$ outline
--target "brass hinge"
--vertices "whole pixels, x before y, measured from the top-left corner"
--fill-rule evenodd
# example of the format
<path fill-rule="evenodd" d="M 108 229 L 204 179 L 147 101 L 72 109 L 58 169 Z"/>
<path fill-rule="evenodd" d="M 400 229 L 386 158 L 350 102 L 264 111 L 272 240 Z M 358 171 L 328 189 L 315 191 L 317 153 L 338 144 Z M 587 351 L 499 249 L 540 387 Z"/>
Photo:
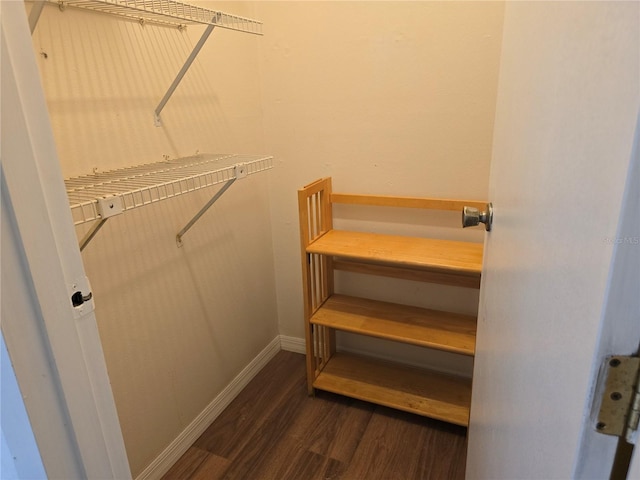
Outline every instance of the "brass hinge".
<path fill-rule="evenodd" d="M 606 359 L 605 370 L 605 384 L 595 428 L 598 432 L 623 438 L 630 443 L 635 443 L 634 438 L 638 428 L 640 417 L 640 357 L 624 356 L 613 356 Z"/>

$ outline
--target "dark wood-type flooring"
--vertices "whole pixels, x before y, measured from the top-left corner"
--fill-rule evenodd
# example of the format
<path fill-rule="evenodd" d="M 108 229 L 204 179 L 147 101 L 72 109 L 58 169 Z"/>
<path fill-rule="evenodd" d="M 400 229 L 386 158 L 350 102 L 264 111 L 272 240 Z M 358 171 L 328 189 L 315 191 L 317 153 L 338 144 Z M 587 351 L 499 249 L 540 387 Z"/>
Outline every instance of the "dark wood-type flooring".
<path fill-rule="evenodd" d="M 307 396 L 304 355 L 282 351 L 263 369 L 166 474 L 163 480 L 176 479 L 300 480 L 351 479 L 358 480 L 463 479 L 466 450 L 466 429 L 437 421 L 325 392 L 317 392 L 315 397 Z"/>

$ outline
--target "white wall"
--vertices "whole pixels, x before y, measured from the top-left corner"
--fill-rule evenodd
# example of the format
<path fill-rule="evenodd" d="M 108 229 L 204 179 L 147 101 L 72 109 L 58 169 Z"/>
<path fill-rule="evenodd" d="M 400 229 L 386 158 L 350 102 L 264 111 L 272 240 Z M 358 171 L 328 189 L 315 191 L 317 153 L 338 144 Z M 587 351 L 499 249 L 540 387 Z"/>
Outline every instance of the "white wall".
<path fill-rule="evenodd" d="M 334 191 L 460 198 L 486 200 L 501 39 L 503 4 L 497 2 L 258 2 L 255 15 L 265 22 L 265 39 L 260 43 L 266 149 L 275 155 L 277 174 L 272 177 L 270 189 L 280 332 L 286 336 L 303 337 L 301 277 L 296 190 L 322 176 L 333 176 Z M 482 232 L 461 231 L 459 213 L 431 214 L 420 212 L 336 208 L 339 226 L 482 241 Z M 475 314 L 478 302 L 477 291 L 352 275 L 342 276 L 339 288 L 364 295 Z M 467 361 L 440 355 L 439 367 L 470 373 Z M 424 362 L 425 349 L 402 349 L 411 352 L 406 361 Z M 351 348 L 366 348 L 350 339 Z"/>
<path fill-rule="evenodd" d="M 83 252 L 83 261 L 92 285 L 100 333 L 133 476 L 139 475 L 278 333 L 268 190 L 270 172 L 249 177 L 236 183 L 185 236 L 183 249 L 176 248 L 175 235 L 216 191 L 215 187 L 135 210 L 110 220 Z M 205 28 L 191 25 L 184 33 L 172 29 L 119 21 L 104 15 L 46 6 L 33 38 L 63 171 L 65 177 L 162 160 L 164 155 L 178 157 L 200 152 L 229 153 L 264 153 L 257 44 L 259 37 L 223 30 L 215 31 L 162 114 L 164 128 L 154 127 L 152 112 Z M 253 17 L 251 4 L 214 2 L 216 9 Z M 80 236 L 87 228 L 77 228 Z"/>

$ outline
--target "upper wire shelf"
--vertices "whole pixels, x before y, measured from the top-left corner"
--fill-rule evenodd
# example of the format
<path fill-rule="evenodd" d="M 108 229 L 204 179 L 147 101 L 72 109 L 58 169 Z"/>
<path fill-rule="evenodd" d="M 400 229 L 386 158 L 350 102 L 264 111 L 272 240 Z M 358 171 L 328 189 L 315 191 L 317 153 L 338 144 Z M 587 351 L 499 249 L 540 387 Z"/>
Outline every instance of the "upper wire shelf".
<path fill-rule="evenodd" d="M 255 20 L 173 0 L 48 0 L 49 3 L 57 3 L 61 9 L 70 6 L 109 14 L 127 18 L 143 24 L 150 23 L 181 28 L 189 24 L 204 24 L 257 35 L 262 35 L 262 22 Z"/>
<path fill-rule="evenodd" d="M 105 199 L 119 197 L 122 211 L 131 209 L 228 181 L 272 168 L 273 164 L 271 156 L 228 154 L 201 154 L 193 156 L 131 167 L 66 179 L 65 183 L 75 226 L 96 220 L 103 219 L 110 215 L 103 213 Z"/>

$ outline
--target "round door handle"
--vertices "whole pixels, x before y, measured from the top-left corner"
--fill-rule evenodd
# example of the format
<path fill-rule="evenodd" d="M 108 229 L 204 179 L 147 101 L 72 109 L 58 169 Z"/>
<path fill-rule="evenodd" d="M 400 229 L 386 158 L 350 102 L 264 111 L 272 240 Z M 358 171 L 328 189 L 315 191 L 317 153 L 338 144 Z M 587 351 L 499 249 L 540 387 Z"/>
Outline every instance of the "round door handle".
<path fill-rule="evenodd" d="M 493 208 L 491 203 L 486 205 L 486 210 L 480 212 L 477 208 L 464 206 L 462 212 L 462 227 L 464 228 L 478 225 L 480 223 L 484 223 L 487 231 L 491 231 L 493 216 Z"/>

